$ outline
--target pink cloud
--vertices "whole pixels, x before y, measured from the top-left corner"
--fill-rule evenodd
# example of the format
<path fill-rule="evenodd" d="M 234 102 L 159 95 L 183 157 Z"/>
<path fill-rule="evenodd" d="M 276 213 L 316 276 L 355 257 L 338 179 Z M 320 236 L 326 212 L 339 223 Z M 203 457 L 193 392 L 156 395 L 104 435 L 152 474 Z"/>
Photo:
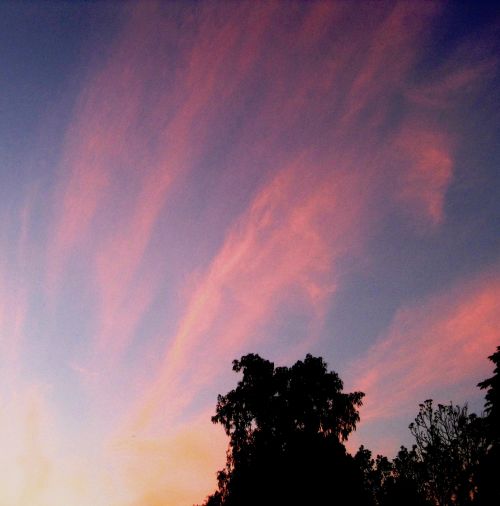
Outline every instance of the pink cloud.
<path fill-rule="evenodd" d="M 59 216 L 55 226 L 54 240 L 50 248 L 49 278 L 52 286 L 60 277 L 71 252 L 84 248 L 88 250 L 86 261 L 91 261 L 100 304 L 95 342 L 98 350 L 106 349 L 109 357 L 122 352 L 132 340 L 134 331 L 155 296 L 158 274 L 144 265 L 144 258 L 159 217 L 167 202 L 167 196 L 173 184 L 199 163 L 207 147 L 206 140 L 208 133 L 215 131 L 220 118 L 215 104 L 232 94 L 252 68 L 261 44 L 259 37 L 266 28 L 269 15 L 274 9 L 264 8 L 249 12 L 248 23 L 258 14 L 259 24 L 244 41 L 231 16 L 220 30 L 215 25 L 213 7 L 206 7 L 206 16 L 201 18 L 196 40 L 184 40 L 184 33 L 177 34 L 184 47 L 177 57 L 185 65 L 174 69 L 172 81 L 164 91 L 159 87 L 151 97 L 145 90 L 158 79 L 155 62 L 164 58 L 163 46 L 170 30 L 179 31 L 152 4 L 145 9 L 134 9 L 117 42 L 112 46 L 108 60 L 98 73 L 89 77 L 75 113 L 76 120 L 69 131 L 61 173 L 64 177 L 57 194 L 57 212 Z M 157 102 L 150 115 L 144 115 L 151 101 Z M 218 47 L 217 51 L 207 53 L 207 47 L 214 44 Z M 106 223 L 107 232 L 101 232 Z"/>
<path fill-rule="evenodd" d="M 2 246 L 4 253 L 13 249 L 14 259 L 12 263 L 7 260 L 6 254 L 0 263 L 0 330 L 2 337 L 0 344 L 0 348 L 3 361 L 2 367 L 4 371 L 9 370 L 12 374 L 17 369 L 21 361 L 22 349 L 25 340 L 24 331 L 28 316 L 29 302 L 30 268 L 33 263 L 33 256 L 30 247 L 30 233 L 32 226 L 33 212 L 36 201 L 37 193 L 35 186 L 28 190 L 26 197 L 19 210 L 16 210 L 14 216 L 2 224 L 4 230 L 8 230 L 12 223 L 17 224 L 16 235 L 13 243 L 2 238 Z"/>
<path fill-rule="evenodd" d="M 473 40 L 465 38 L 430 75 L 425 75 L 426 79 L 408 89 L 406 94 L 407 98 L 417 106 L 445 110 L 464 103 L 469 104 L 469 98 L 485 87 L 495 75 L 498 65 L 498 56 L 494 47 L 494 42 L 496 38 L 496 34 L 485 32 L 476 34 Z"/>
<path fill-rule="evenodd" d="M 310 168 L 302 161 L 294 166 L 286 168 L 258 193 L 244 215 L 233 225 L 218 253 L 194 289 L 175 336 L 168 343 L 163 364 L 158 376 L 137 415 L 137 427 L 147 424 L 159 406 L 169 405 L 169 416 L 177 416 L 189 403 L 193 396 L 216 376 L 219 363 L 228 362 L 239 353 L 260 342 L 256 332 L 290 297 L 299 299 L 320 316 L 322 303 L 336 289 L 336 262 L 347 254 L 356 254 L 362 241 L 361 234 L 363 228 L 362 211 L 367 202 L 362 198 L 352 199 L 353 192 L 362 192 L 356 172 L 349 173 L 340 171 L 327 175 Z M 197 363 L 196 370 L 190 366 Z"/>
<path fill-rule="evenodd" d="M 263 169 L 262 179 L 267 181 L 238 221 L 231 226 L 224 243 L 188 297 L 187 309 L 179 321 L 175 335 L 159 335 L 156 341 L 166 342 L 165 359 L 146 397 L 138 402 L 138 425 L 147 425 L 158 409 L 168 400 L 172 416 L 180 414 L 202 387 L 216 376 L 215 363 L 219 360 L 231 360 L 241 350 L 257 344 L 256 333 L 268 322 L 273 311 L 281 311 L 294 298 L 300 298 L 319 321 L 322 302 L 336 290 L 338 260 L 348 254 L 356 255 L 363 240 L 361 236 L 374 222 L 379 212 L 368 203 L 375 191 L 399 201 L 432 224 L 442 222 L 445 194 L 452 177 L 450 140 L 431 122 L 417 125 L 414 117 L 404 118 L 400 133 L 387 149 L 372 124 L 363 125 L 358 115 L 374 101 L 381 104 L 380 115 L 385 116 L 388 97 L 401 88 L 416 57 L 415 42 L 425 28 L 425 22 L 435 11 L 434 7 L 415 16 L 414 8 L 396 7 L 386 19 L 382 15 L 362 41 L 371 47 L 359 72 L 351 72 L 344 103 L 347 113 L 344 126 L 331 126 L 332 145 L 322 151 L 300 155 L 277 150 L 276 159 L 287 160 L 288 167 L 278 174 L 275 167 Z M 285 127 L 302 121 L 301 112 L 309 107 L 324 115 L 324 99 L 339 82 L 346 87 L 342 74 L 350 60 L 342 56 L 326 69 L 327 77 L 320 85 L 313 78 L 314 72 L 296 72 L 287 60 L 264 56 L 259 37 L 248 39 L 235 32 L 230 22 L 215 32 L 210 16 L 201 24 L 199 41 L 186 55 L 186 70 L 176 75 L 186 91 L 165 130 L 165 148 L 158 153 L 159 169 L 152 170 L 144 197 L 151 191 L 155 202 L 155 176 L 168 173 L 169 166 L 189 166 L 203 150 L 206 140 L 225 119 L 214 97 L 231 97 L 261 58 L 264 71 L 275 77 L 261 108 L 250 116 L 250 125 L 231 154 L 235 157 L 242 145 L 252 145 L 252 153 L 265 153 L 275 148 Z M 129 292 L 127 279 L 137 270 L 159 209 L 141 198 L 137 202 L 130 227 L 123 225 L 123 232 L 113 235 L 99 254 L 97 277 L 103 300 L 101 343 L 104 348 L 118 340 L 124 348 L 131 341 L 131 330 L 144 312 L 139 299 L 132 298 L 128 306 L 120 294 Z M 312 14 L 296 42 L 296 50 L 302 55 L 314 40 L 310 39 L 308 24 L 320 23 L 319 15 L 341 22 L 343 9 L 327 12 Z M 360 152 L 354 139 L 339 141 L 346 125 L 365 134 L 371 153 Z M 260 36 L 264 37 L 273 10 L 263 9 L 264 19 L 258 26 Z M 188 364 L 194 360 L 200 363 L 198 374 L 188 373 Z M 138 236 L 137 246 L 127 249 L 126 244 L 130 236 Z M 221 49 L 205 60 L 207 46 Z M 391 163 L 398 155 L 403 162 L 395 170 Z M 257 137 L 257 128 L 265 130 L 267 135 Z M 118 326 L 121 316 L 126 326 Z M 318 41 L 326 34 L 324 26 Z"/>
<path fill-rule="evenodd" d="M 329 29 L 334 25 L 341 22 L 342 16 L 346 14 L 346 6 L 341 3 L 323 2 L 317 2 L 312 5 L 310 10 L 306 15 L 301 27 L 300 33 L 298 35 L 303 42 L 310 44 L 318 42 L 327 34 Z"/>
<path fill-rule="evenodd" d="M 428 3 L 421 5 L 402 3 L 397 3 L 389 13 L 375 28 L 367 46 L 364 52 L 359 52 L 356 56 L 361 59 L 359 69 L 356 73 L 345 102 L 345 112 L 342 120 L 343 124 L 350 123 L 364 109 L 378 103 L 378 108 L 387 106 L 387 101 L 393 92 L 404 89 L 407 76 L 418 56 L 416 40 L 423 37 L 431 19 L 441 9 L 437 3 Z"/>
<path fill-rule="evenodd" d="M 487 81 L 490 76 L 494 75 L 494 70 L 498 63 L 492 59 L 488 60 L 469 65 L 465 69 L 461 66 L 457 69 L 456 67 L 446 73 L 441 74 L 432 82 L 408 91 L 407 96 L 409 100 L 420 106 L 443 109 L 449 108 L 455 105 L 462 96 L 475 91 Z"/>
<path fill-rule="evenodd" d="M 444 219 L 444 210 L 445 194 L 452 180 L 453 172 L 453 163 L 452 146 L 448 135 L 438 129 L 410 124 L 404 126 L 391 147 L 394 150 L 398 172 L 395 176 L 396 187 L 395 192 L 396 199 L 406 205 L 410 215 L 422 217 L 432 225 L 437 225 L 442 223 Z"/>
<path fill-rule="evenodd" d="M 420 402 L 432 396 L 436 390 L 447 390 L 450 394 L 466 382 L 469 386 L 467 392 L 478 395 L 479 390 L 475 388 L 478 381 L 489 374 L 488 356 L 498 344 L 499 338 L 498 330 L 500 322 L 500 278 L 497 270 L 468 282 L 460 283 L 449 291 L 398 311 L 386 334 L 366 353 L 365 357 L 354 363 L 351 375 L 354 380 L 355 388 L 367 393 L 361 419 L 368 422 L 382 418 L 387 419 L 404 412 L 413 413 Z M 446 402 L 450 399 L 440 400 Z"/>
<path fill-rule="evenodd" d="M 122 32 L 113 43 L 103 64 L 98 65 L 95 60 L 83 84 L 73 115 L 73 120 L 68 128 L 59 170 L 60 177 L 55 194 L 55 229 L 50 258 L 49 278 L 53 280 L 59 276 L 73 248 L 85 244 L 92 230 L 96 214 L 111 197 L 116 180 L 124 176 L 120 166 L 136 159 L 136 131 L 143 103 L 147 76 L 143 71 L 152 71 L 143 55 L 151 41 L 148 35 L 148 26 L 144 22 L 144 14 L 151 11 L 148 5 L 141 9 L 134 9 L 125 24 Z"/>

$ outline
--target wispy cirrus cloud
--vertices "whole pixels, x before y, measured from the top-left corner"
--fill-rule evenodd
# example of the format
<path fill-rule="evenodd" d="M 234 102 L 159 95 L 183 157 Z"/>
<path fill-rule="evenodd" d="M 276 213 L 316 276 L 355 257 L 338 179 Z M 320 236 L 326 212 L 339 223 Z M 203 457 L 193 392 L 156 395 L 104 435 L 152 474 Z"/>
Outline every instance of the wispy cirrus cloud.
<path fill-rule="evenodd" d="M 451 387 L 458 388 L 466 384 L 468 394 L 480 392 L 475 387 L 476 383 L 488 375 L 489 366 L 487 355 L 498 345 L 498 326 L 500 322 L 500 278 L 497 269 L 480 275 L 475 279 L 456 284 L 453 288 L 401 309 L 397 312 L 387 332 L 353 367 L 350 377 L 359 379 L 355 381 L 356 387 L 367 394 L 362 413 L 364 421 L 393 418 L 397 413 L 413 414 L 419 402 Z"/>
<path fill-rule="evenodd" d="M 234 356 L 251 346 L 259 346 L 258 331 L 288 298 L 299 297 L 303 304 L 321 313 L 321 304 L 335 289 L 336 277 L 334 264 L 348 253 L 355 254 L 361 241 L 363 199 L 353 201 L 351 193 L 362 190 L 357 180 L 360 174 L 339 171 L 332 175 L 320 174 L 321 169 L 306 168 L 299 161 L 295 166 L 287 168 L 280 173 L 256 195 L 248 210 L 232 227 L 219 251 L 194 289 L 176 333 L 166 346 L 165 357 L 157 379 L 139 412 L 138 426 L 144 426 L 158 408 L 166 403 L 169 407 L 170 416 L 177 414 L 207 382 L 213 381 L 221 361 L 229 362 Z M 193 362 L 198 364 L 196 370 L 189 367 Z"/>
<path fill-rule="evenodd" d="M 225 76 L 232 60 L 244 61 L 245 74 L 236 74 L 227 89 L 216 88 L 218 77 L 207 69 L 206 83 L 186 115 L 171 132 L 188 132 L 192 121 L 209 119 L 210 130 L 223 123 L 229 110 L 215 103 L 206 111 L 198 105 L 213 96 L 210 86 L 229 99 L 236 90 L 245 95 L 245 78 L 254 83 L 257 70 L 276 78 L 263 85 L 262 97 L 254 111 L 248 111 L 247 129 L 238 135 L 229 152 L 238 172 L 242 153 L 265 154 L 282 165 L 262 164 L 260 183 L 247 205 L 229 225 L 221 245 L 198 276 L 184 291 L 187 303 L 173 334 L 158 334 L 154 347 L 163 355 L 153 371 L 138 372 L 137 383 L 145 387 L 127 412 L 118 439 L 135 434 L 139 443 L 161 432 L 161 427 L 175 426 L 194 409 L 193 403 L 218 379 L 221 363 L 228 363 L 239 354 L 257 347 L 272 348 L 274 339 L 260 336 L 271 320 L 298 303 L 309 311 L 308 319 L 320 326 L 323 319 L 323 305 L 334 294 L 342 272 L 341 261 L 349 256 L 366 255 L 365 243 L 377 229 L 376 221 L 389 211 L 375 207 L 381 199 L 393 200 L 435 227 L 443 222 L 445 193 L 452 179 L 453 144 L 445 133 L 440 131 L 438 121 L 417 121 L 412 111 L 402 117 L 401 122 L 387 134 L 391 97 L 402 92 L 417 56 L 416 42 L 433 10 L 420 14 L 408 30 L 407 23 L 415 12 L 398 7 L 385 18 L 383 14 L 358 44 L 336 58 L 333 52 L 320 82 L 316 79 L 319 70 L 314 65 L 300 72 L 280 52 L 263 54 L 259 39 L 246 42 L 249 57 L 238 58 L 226 48 L 212 64 Z M 311 49 L 310 26 L 324 26 L 313 42 L 319 44 L 328 31 L 320 16 L 327 16 L 331 23 L 341 23 L 346 11 L 334 7 L 326 13 L 312 12 L 292 46 L 302 59 Z M 312 133 L 304 129 L 304 119 L 315 113 L 320 125 L 330 113 L 344 120 L 331 124 L 321 132 L 322 143 L 309 151 L 301 145 L 300 131 L 306 139 Z M 191 57 L 194 63 L 207 46 L 218 45 L 219 36 L 207 29 Z M 313 343 L 311 334 L 303 337 L 296 349 L 304 350 Z M 226 41 L 242 43 L 246 38 L 238 39 L 227 27 Z M 358 71 L 348 67 L 354 57 L 362 63 Z M 298 141 L 296 146 L 281 143 L 286 135 Z M 158 478 L 156 488 L 166 494 L 163 480 Z M 153 501 L 163 493 L 148 492 L 147 499 Z M 367 143 L 360 149 L 355 132 Z M 417 123 L 419 128 L 414 139 L 409 133 Z M 382 49 L 362 52 L 371 44 Z M 271 9 L 265 18 L 266 24 L 275 14 Z M 154 483 L 148 483 L 147 491 L 155 490 Z M 107 256 L 110 266 L 116 253 Z M 203 134 L 196 141 L 203 147 Z M 393 162 L 398 155 L 404 163 Z M 259 36 L 269 36 L 264 28 Z M 331 112 L 323 105 L 332 103 Z M 293 356 L 293 350 L 282 350 Z"/>
<path fill-rule="evenodd" d="M 406 97 L 417 106 L 424 109 L 450 110 L 458 104 L 477 93 L 494 78 L 498 67 L 498 58 L 496 50 L 492 41 L 496 38 L 490 33 L 478 33 L 474 39 L 464 38 L 460 43 L 433 72 L 424 79 L 420 79 L 406 90 Z"/>
<path fill-rule="evenodd" d="M 398 133 L 392 146 L 393 154 L 397 170 L 394 178 L 395 182 L 395 199 L 404 205 L 409 211 L 409 217 L 416 217 L 418 221 L 422 221 L 433 226 L 441 224 L 444 219 L 444 207 L 446 192 L 452 182 L 453 172 L 453 146 L 449 135 L 431 126 L 424 127 L 411 123 L 403 126 L 402 131 Z"/>
<path fill-rule="evenodd" d="M 345 101 L 345 112 L 342 119 L 344 123 L 351 122 L 362 113 L 371 110 L 371 127 L 375 127 L 381 119 L 380 113 L 386 114 L 390 99 L 394 99 L 394 93 L 402 92 L 405 88 L 412 69 L 419 56 L 416 40 L 420 37 L 425 37 L 425 32 L 431 20 L 440 10 L 439 4 L 429 4 L 424 5 L 396 4 L 374 27 L 364 52 L 359 51 L 353 56 L 358 59 L 359 67 L 356 71 Z"/>
<path fill-rule="evenodd" d="M 221 31 L 214 26 L 215 13 L 213 6 L 203 7 L 204 15 L 191 23 L 198 36 L 193 40 L 161 13 L 160 5 L 149 4 L 146 8 L 134 8 L 117 40 L 110 49 L 106 62 L 98 72 L 89 76 L 75 110 L 75 119 L 69 130 L 61 168 L 62 179 L 56 194 L 56 222 L 53 242 L 50 247 L 49 284 L 57 283 L 69 258 L 79 250 L 87 251 L 86 268 L 92 271 L 100 302 L 100 313 L 95 342 L 98 350 L 106 348 L 108 354 L 120 353 L 131 342 L 135 328 L 154 297 L 158 271 L 144 276 L 148 269 L 144 258 L 173 184 L 192 170 L 209 148 L 207 137 L 221 119 L 220 108 L 223 97 L 230 98 L 252 67 L 260 43 L 258 36 L 266 26 L 265 18 L 273 9 L 259 9 L 261 25 L 244 41 L 232 18 L 226 21 Z M 179 45 L 179 54 L 169 53 L 161 73 L 156 65 L 169 42 Z M 206 47 L 214 43 L 219 51 L 207 54 Z M 250 20 L 257 14 L 251 13 Z"/>
<path fill-rule="evenodd" d="M 18 208 L 14 208 L 2 217 L 0 243 L 3 253 L 0 263 L 0 349 L 1 353 L 0 368 L 4 374 L 13 373 L 20 366 L 22 358 L 22 349 L 25 344 L 25 326 L 29 317 L 30 289 L 30 279 L 32 275 L 34 254 L 31 250 L 30 235 L 33 228 L 33 218 L 37 195 L 36 187 L 31 185 L 26 196 Z"/>

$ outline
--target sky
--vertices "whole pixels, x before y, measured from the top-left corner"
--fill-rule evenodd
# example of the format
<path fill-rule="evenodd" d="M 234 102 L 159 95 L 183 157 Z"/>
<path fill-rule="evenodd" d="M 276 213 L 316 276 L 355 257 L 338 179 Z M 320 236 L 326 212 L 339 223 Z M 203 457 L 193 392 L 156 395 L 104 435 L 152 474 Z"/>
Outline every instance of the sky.
<path fill-rule="evenodd" d="M 235 387 L 238 377 L 231 369 L 232 360 L 252 351 L 280 365 L 290 365 L 308 353 L 323 357 L 344 381 L 345 391 L 365 391 L 360 425 L 347 444 L 352 452 L 361 444 L 393 458 L 401 444 L 412 444 L 408 428 L 422 401 L 468 403 L 471 411 L 482 412 L 484 394 L 475 385 L 493 373 L 488 357 L 500 343 L 500 20 L 498 7 L 486 2 L 151 2 L 1 2 L 0 8 L 0 506 L 179 506 L 200 503 L 216 486 L 216 471 L 224 466 L 227 441 L 222 428 L 211 423 L 217 396 Z"/>

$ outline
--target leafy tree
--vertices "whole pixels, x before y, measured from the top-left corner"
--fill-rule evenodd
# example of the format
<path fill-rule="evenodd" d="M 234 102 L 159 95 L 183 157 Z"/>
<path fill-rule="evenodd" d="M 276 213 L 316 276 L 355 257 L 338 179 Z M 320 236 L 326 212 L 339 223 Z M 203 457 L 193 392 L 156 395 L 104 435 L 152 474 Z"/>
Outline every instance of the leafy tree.
<path fill-rule="evenodd" d="M 491 378 L 490 377 L 477 385 L 482 389 L 486 389 L 487 391 L 485 398 L 486 399 L 485 410 L 488 430 L 491 441 L 496 445 L 500 445 L 500 346 L 498 346 L 497 351 L 488 357 L 495 365 L 494 374 Z"/>
<path fill-rule="evenodd" d="M 373 504 L 379 506 L 399 506 L 403 504 L 407 506 L 432 506 L 426 500 L 419 484 L 420 468 L 422 464 L 418 459 L 416 451 L 416 444 L 410 451 L 402 446 L 397 456 L 392 462 L 384 456 L 380 455 L 373 459 L 370 451 L 363 446 L 360 447 L 354 458 L 362 471 L 365 489 L 370 494 Z"/>
<path fill-rule="evenodd" d="M 425 498 L 424 488 L 421 480 L 423 463 L 419 459 L 417 453 L 417 446 L 413 445 L 410 451 L 402 445 L 393 462 L 392 480 L 387 482 L 384 498 L 380 505 L 385 506 L 398 506 L 403 504 L 406 506 L 428 506 L 431 504 Z"/>
<path fill-rule="evenodd" d="M 496 351 L 488 358 L 495 364 L 494 375 L 490 378 L 485 380 L 477 385 L 482 389 L 487 389 L 486 397 L 484 427 L 484 431 L 488 440 L 488 449 L 486 454 L 482 458 L 478 475 L 479 488 L 478 503 L 485 506 L 500 504 L 500 345 Z"/>
<path fill-rule="evenodd" d="M 433 407 L 432 400 L 428 400 L 420 405 L 420 410 L 415 420 L 409 427 L 416 441 L 414 449 L 416 460 L 414 470 L 419 489 L 423 491 L 426 498 L 432 503 L 440 506 L 451 505 L 467 505 L 473 502 L 477 494 L 477 473 L 479 464 L 486 452 L 487 444 L 483 428 L 482 420 L 474 414 L 468 414 L 467 405 L 463 406 L 445 405 L 438 404 L 437 408 Z"/>
<path fill-rule="evenodd" d="M 373 503 L 377 505 L 385 504 L 385 497 L 388 489 L 394 481 L 393 470 L 393 465 L 387 457 L 378 454 L 373 460 L 371 451 L 362 445 L 354 457 L 357 464 L 362 472 L 365 489 L 370 496 Z"/>
<path fill-rule="evenodd" d="M 225 468 L 218 473 L 218 490 L 205 501 L 206 506 L 310 504 L 371 504 L 362 486 L 362 475 L 355 461 L 347 452 L 343 443 L 355 428 L 359 418 L 358 409 L 364 396 L 361 392 L 343 393 L 343 382 L 335 372 L 328 372 L 326 363 L 320 358 L 309 355 L 291 367 L 279 367 L 255 354 L 249 354 L 233 362 L 233 370 L 244 374 L 236 388 L 223 396 L 219 394 L 215 416 L 211 420 L 222 425 L 230 439 Z"/>

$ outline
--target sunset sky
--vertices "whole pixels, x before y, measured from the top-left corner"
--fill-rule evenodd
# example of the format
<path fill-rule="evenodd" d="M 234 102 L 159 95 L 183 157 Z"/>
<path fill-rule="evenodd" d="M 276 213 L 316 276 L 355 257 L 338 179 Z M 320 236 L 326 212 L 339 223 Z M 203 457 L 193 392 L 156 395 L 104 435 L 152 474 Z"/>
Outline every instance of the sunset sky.
<path fill-rule="evenodd" d="M 227 440 L 221 427 L 210 424 L 217 397 L 237 385 L 230 361 L 250 351 L 287 366 L 309 353 L 322 356 L 344 381 L 345 389 L 366 392 L 359 428 L 347 445 L 353 451 L 361 444 L 392 458 L 401 444 L 411 444 L 408 427 L 423 400 L 468 402 L 472 411 L 482 412 L 484 395 L 475 385 L 493 372 L 489 356 L 500 343 L 500 12 L 486 2 L 75 2 L 13 2 L 0 3 L 0 506 L 188 506 L 200 502 L 216 487 L 216 471 L 224 465 Z"/>

